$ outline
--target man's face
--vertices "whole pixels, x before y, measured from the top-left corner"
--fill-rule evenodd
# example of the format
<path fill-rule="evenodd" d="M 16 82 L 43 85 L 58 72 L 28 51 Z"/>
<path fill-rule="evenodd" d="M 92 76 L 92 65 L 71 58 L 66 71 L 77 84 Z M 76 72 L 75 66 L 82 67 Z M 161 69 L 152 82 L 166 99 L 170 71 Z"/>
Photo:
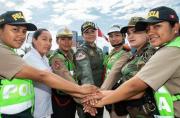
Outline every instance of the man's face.
<path fill-rule="evenodd" d="M 96 39 L 96 30 L 95 29 L 91 29 L 91 28 L 87 30 L 83 33 L 83 36 L 84 40 L 90 43 L 93 43 Z"/>
<path fill-rule="evenodd" d="M 0 39 L 8 46 L 12 48 L 20 48 L 25 40 L 27 29 L 25 26 L 16 26 L 5 24 L 4 28 L 0 29 Z"/>
<path fill-rule="evenodd" d="M 170 40 L 174 39 L 175 35 L 175 30 L 176 28 L 174 27 L 172 28 L 169 23 L 169 22 L 164 21 L 164 22 L 157 23 L 152 25 L 149 25 L 147 29 L 147 32 L 149 36 L 151 45 L 155 47 L 157 47 L 165 43 L 170 41 Z"/>
<path fill-rule="evenodd" d="M 72 37 L 59 37 L 57 41 L 57 43 L 59 46 L 59 48 L 65 52 L 67 52 L 71 49 L 72 45 Z"/>
<path fill-rule="evenodd" d="M 113 33 L 109 33 L 109 40 L 112 46 L 115 45 L 120 44 L 123 40 L 124 39 L 123 35 L 119 32 L 111 32 Z"/>

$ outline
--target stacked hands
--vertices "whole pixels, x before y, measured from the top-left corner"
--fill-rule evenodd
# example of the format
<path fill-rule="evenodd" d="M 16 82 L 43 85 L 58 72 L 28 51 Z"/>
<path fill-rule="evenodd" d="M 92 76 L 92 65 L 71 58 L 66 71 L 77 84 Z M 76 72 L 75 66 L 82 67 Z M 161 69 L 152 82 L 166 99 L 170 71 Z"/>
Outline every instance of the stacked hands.
<path fill-rule="evenodd" d="M 86 91 L 87 94 L 85 96 L 85 93 L 81 100 L 81 104 L 82 102 L 84 112 L 91 114 L 93 116 L 94 116 L 97 114 L 97 110 L 96 108 L 105 106 L 102 104 L 102 98 L 106 96 L 109 92 L 110 91 L 101 90 L 96 87 L 93 85 L 89 85 L 85 84 L 85 85 L 80 86 L 85 88 L 84 91 Z M 89 92 L 87 93 L 87 88 L 89 88 Z"/>
<path fill-rule="evenodd" d="M 93 116 L 95 116 L 97 114 L 97 110 L 96 107 L 103 107 L 103 105 L 101 105 L 101 100 L 104 96 L 103 92 L 102 92 L 99 90 L 97 90 L 97 91 L 91 94 L 89 94 L 85 97 L 82 99 L 82 103 L 84 112 L 86 112 L 92 115 Z"/>

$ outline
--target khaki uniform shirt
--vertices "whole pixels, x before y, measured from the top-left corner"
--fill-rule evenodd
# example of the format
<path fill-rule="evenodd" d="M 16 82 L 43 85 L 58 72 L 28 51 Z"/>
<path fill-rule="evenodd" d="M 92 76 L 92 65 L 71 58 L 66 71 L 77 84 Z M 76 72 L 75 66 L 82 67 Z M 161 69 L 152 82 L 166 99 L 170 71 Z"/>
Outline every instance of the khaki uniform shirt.
<path fill-rule="evenodd" d="M 22 69 L 22 67 L 25 63 L 21 57 L 16 54 L 8 47 L 3 44 L 1 40 L 0 43 L 0 79 L 12 79 L 15 75 L 17 73 Z"/>
<path fill-rule="evenodd" d="M 64 61 L 66 61 L 62 59 L 59 55 L 60 54 L 56 54 L 54 55 L 49 59 L 51 67 L 54 73 L 61 76 L 66 79 L 70 81 L 75 83 L 75 81 L 72 76 L 68 69 L 67 68 Z M 72 55 L 71 51 L 69 51 L 66 58 L 70 58 L 68 59 L 73 60 L 73 53 Z"/>
<path fill-rule="evenodd" d="M 155 53 L 152 57 L 145 65 L 137 74 L 136 76 L 146 83 L 156 91 L 158 89 L 162 86 L 165 85 L 168 90 L 172 95 L 180 92 L 180 48 L 174 47 L 163 47 Z M 176 117 L 180 117 L 180 101 L 176 101 L 175 103 L 174 101 L 175 115 Z"/>

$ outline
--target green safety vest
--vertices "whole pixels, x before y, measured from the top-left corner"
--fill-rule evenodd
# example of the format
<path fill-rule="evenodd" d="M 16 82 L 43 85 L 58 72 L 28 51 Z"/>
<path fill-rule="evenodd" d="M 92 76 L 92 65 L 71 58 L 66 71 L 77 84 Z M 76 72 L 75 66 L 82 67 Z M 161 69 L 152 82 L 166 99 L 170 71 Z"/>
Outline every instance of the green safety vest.
<path fill-rule="evenodd" d="M 3 79 L 2 77 L 1 81 L 0 90 L 0 109 L 4 109 L 6 107 L 10 107 L 11 105 L 22 104 L 26 105 L 25 102 L 30 102 L 31 104 L 31 106 L 33 106 L 34 100 L 34 91 L 33 87 L 32 80 L 24 79 L 20 78 L 22 79 L 14 78 L 11 80 Z M 11 49 L 15 54 L 14 50 L 8 47 L 4 45 L 2 46 L 5 46 L 7 48 Z M 10 112 L 9 114 L 11 114 Z M 0 116 L 1 118 L 1 114 Z M 17 107 L 16 108 L 17 110 Z"/>
<path fill-rule="evenodd" d="M 160 116 L 164 118 L 174 118 L 175 113 L 174 112 L 173 102 L 178 101 L 180 100 L 180 94 L 176 95 L 171 95 L 170 93 L 165 86 L 163 86 L 157 90 L 154 95 L 156 102 L 159 112 Z M 168 47 L 179 47 L 180 49 L 180 37 L 177 37 L 177 38 L 166 45 Z"/>
<path fill-rule="evenodd" d="M 112 67 L 115 63 L 122 55 L 124 52 L 124 50 L 122 49 L 118 50 L 120 51 L 110 53 L 110 55 L 107 55 L 109 56 L 105 59 L 104 64 L 106 67 L 106 73 L 105 78 L 106 80 L 107 76 L 109 73 Z"/>

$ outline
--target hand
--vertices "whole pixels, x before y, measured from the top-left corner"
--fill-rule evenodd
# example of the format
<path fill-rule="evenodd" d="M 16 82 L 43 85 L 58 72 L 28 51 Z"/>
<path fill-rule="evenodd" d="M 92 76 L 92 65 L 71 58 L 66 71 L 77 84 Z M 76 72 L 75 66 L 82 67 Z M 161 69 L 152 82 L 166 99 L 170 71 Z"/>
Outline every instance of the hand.
<path fill-rule="evenodd" d="M 113 90 L 102 90 L 101 93 L 103 96 L 101 100 L 100 98 L 96 104 L 95 103 L 93 107 L 101 108 L 102 107 L 106 105 L 106 103 L 104 103 L 104 101 L 105 97 L 113 93 Z"/>
<path fill-rule="evenodd" d="M 82 101 L 83 107 L 84 112 L 86 112 L 92 115 L 93 116 L 95 116 L 97 114 L 97 110 L 94 106 L 98 101 L 100 99 L 103 97 L 102 93 L 99 91 L 96 92 L 92 94 L 87 95 L 85 98 L 84 97 Z"/>
<path fill-rule="evenodd" d="M 82 103 L 85 103 L 91 106 L 94 106 L 98 101 L 99 100 L 103 98 L 104 96 L 100 91 L 96 91 L 95 93 L 87 95 L 87 96 L 82 99 Z"/>
<path fill-rule="evenodd" d="M 97 109 L 88 105 L 89 104 L 84 103 L 83 105 L 83 109 L 85 113 L 86 112 L 90 114 L 91 116 L 95 116 L 97 113 Z"/>
<path fill-rule="evenodd" d="M 85 84 L 80 86 L 81 88 L 80 89 L 82 94 L 90 94 L 96 92 L 98 88 L 96 86 L 88 84 Z"/>
<path fill-rule="evenodd" d="M 105 106 L 103 103 L 103 97 L 102 100 L 100 100 L 92 107 L 101 108 Z"/>

